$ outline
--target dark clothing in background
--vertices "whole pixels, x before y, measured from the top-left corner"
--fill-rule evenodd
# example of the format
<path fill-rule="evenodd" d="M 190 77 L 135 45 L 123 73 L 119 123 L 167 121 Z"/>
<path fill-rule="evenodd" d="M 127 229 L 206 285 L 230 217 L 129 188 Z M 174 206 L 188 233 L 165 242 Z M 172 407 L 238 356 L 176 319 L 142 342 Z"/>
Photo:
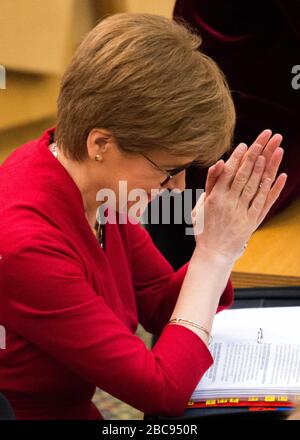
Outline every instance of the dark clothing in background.
<path fill-rule="evenodd" d="M 227 77 L 237 111 L 237 124 L 235 133 L 234 146 L 241 142 L 251 143 L 263 129 L 270 128 L 274 133 L 279 132 L 284 136 L 282 145 L 285 151 L 283 161 L 279 171 L 288 173 L 288 180 L 278 200 L 269 213 L 267 219 L 286 206 L 300 195 L 300 90 L 292 88 L 293 66 L 300 65 L 300 0 L 176 0 L 174 19 L 184 19 L 203 39 L 201 50 L 216 61 Z M 174 266 L 176 268 L 189 259 L 194 248 L 194 237 L 184 235 L 186 225 L 151 225 L 149 229 L 156 244 Z M 187 171 L 187 188 L 204 188 L 206 172 L 194 169 Z"/>
<path fill-rule="evenodd" d="M 16 419 L 13 411 L 10 405 L 5 396 L 1 393 L 0 394 L 0 421 L 5 420 L 14 420 Z"/>

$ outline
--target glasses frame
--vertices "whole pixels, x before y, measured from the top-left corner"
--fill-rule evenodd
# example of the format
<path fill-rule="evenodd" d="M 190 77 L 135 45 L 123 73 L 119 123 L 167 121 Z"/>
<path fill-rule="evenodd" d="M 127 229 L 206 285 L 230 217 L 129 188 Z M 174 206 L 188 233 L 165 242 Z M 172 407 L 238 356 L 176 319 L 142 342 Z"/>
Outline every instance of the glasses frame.
<path fill-rule="evenodd" d="M 194 165 L 194 162 L 191 162 L 185 165 L 180 166 L 172 169 L 170 170 L 166 170 L 162 168 L 146 155 L 143 153 L 139 153 L 147 160 L 157 169 L 168 176 L 160 183 L 161 186 L 165 186 L 174 176 Z"/>

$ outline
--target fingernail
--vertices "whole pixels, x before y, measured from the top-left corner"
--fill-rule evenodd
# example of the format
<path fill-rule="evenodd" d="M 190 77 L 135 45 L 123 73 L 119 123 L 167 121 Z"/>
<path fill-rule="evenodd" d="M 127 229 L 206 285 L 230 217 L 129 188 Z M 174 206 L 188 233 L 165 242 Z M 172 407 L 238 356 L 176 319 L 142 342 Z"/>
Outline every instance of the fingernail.
<path fill-rule="evenodd" d="M 245 152 L 248 148 L 246 144 L 244 143 L 240 143 L 236 149 L 236 151 L 237 149 L 239 153 Z"/>
<path fill-rule="evenodd" d="M 264 138 L 268 138 L 270 139 L 272 135 L 272 130 L 270 129 L 266 129 L 261 133 L 261 137 L 262 135 L 265 142 L 266 139 Z"/>
<path fill-rule="evenodd" d="M 263 131 L 264 134 L 269 133 L 267 134 L 272 134 L 272 130 L 270 129 L 266 129 Z"/>

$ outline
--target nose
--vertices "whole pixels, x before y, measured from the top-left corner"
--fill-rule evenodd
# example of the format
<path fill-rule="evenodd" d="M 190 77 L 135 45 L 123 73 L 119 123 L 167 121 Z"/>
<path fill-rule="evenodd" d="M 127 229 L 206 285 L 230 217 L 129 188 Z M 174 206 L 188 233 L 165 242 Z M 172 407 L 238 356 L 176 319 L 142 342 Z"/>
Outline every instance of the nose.
<path fill-rule="evenodd" d="M 186 184 L 186 171 L 184 170 L 171 178 L 165 187 L 171 190 L 178 189 L 182 192 L 185 190 Z"/>

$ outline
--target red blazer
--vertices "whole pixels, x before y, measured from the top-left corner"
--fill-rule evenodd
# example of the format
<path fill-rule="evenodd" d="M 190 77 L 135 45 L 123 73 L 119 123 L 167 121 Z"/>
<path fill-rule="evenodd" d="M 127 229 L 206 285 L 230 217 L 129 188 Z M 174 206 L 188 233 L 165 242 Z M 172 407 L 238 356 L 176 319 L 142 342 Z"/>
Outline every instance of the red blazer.
<path fill-rule="evenodd" d="M 139 225 L 126 224 L 106 225 L 106 250 L 101 249 L 85 217 L 81 193 L 69 174 L 49 150 L 50 128 L 38 140 L 31 141 L 14 151 L 0 168 L 0 256 L 0 324 L 7 328 L 6 350 L 0 350 L 0 389 L 10 401 L 18 419 L 101 419 L 101 415 L 91 401 L 96 386 L 143 412 L 174 416 L 181 415 L 199 380 L 212 363 L 212 358 L 206 346 L 196 334 L 182 326 L 166 325 L 174 308 L 187 267 L 187 264 L 175 273 L 171 266 L 158 251 L 146 230 Z M 148 332 L 161 335 L 153 349 L 149 350 L 135 333 L 139 321 Z M 232 302 L 232 288 L 229 282 L 221 300 L 221 309 Z"/>

